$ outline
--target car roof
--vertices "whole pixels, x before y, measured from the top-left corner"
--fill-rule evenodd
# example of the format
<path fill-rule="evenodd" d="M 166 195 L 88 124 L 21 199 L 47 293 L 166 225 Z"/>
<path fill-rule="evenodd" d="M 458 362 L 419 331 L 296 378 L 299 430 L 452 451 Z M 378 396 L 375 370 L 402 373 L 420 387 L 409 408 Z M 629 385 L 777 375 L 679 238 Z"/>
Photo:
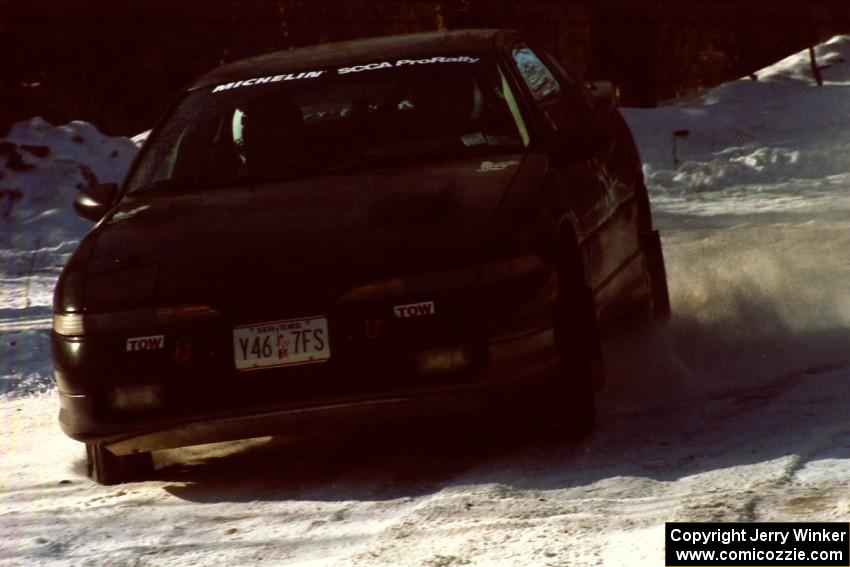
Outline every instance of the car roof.
<path fill-rule="evenodd" d="M 499 34 L 512 34 L 511 30 L 487 29 L 469 30 L 437 31 L 379 37 L 324 44 L 275 52 L 236 61 L 217 68 L 201 77 L 191 86 L 189 90 L 253 77 L 361 63 L 378 62 L 383 59 L 458 54 L 491 50 Z"/>

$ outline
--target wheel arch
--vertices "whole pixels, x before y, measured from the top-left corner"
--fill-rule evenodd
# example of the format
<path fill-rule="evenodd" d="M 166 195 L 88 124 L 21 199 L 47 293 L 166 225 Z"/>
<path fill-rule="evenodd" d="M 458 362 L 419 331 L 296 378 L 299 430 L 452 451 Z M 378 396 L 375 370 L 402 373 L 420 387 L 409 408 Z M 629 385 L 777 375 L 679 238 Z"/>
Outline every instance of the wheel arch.
<path fill-rule="evenodd" d="M 553 259 L 557 266 L 565 257 L 576 261 L 577 265 L 581 267 L 581 275 L 586 285 L 588 284 L 585 261 L 582 254 L 575 220 L 566 214 L 559 222 L 556 230 L 554 255 Z"/>
<path fill-rule="evenodd" d="M 601 389 L 605 383 L 605 374 L 600 341 L 600 330 L 597 317 L 597 308 L 593 291 L 587 279 L 587 267 L 582 255 L 578 234 L 574 224 L 569 217 L 565 216 L 559 224 L 556 240 L 555 260 L 559 268 L 564 260 L 571 261 L 572 265 L 578 268 L 580 280 L 586 288 L 588 305 L 587 315 L 589 324 L 593 325 L 592 333 L 596 337 L 593 346 L 591 378 L 595 390 Z"/>

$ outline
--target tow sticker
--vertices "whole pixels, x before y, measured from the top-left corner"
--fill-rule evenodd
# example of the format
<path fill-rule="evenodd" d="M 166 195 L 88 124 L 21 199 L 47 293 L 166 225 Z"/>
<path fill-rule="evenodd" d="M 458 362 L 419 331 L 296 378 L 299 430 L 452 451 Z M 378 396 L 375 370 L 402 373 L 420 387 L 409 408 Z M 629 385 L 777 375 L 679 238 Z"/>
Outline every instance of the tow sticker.
<path fill-rule="evenodd" d="M 155 350 L 160 350 L 164 348 L 164 335 L 158 335 L 154 336 L 151 336 L 128 338 L 126 342 L 126 351 L 129 352 Z"/>
<path fill-rule="evenodd" d="M 394 306 L 394 312 L 397 318 L 406 318 L 427 316 L 431 316 L 435 314 L 435 303 L 431 301 Z"/>

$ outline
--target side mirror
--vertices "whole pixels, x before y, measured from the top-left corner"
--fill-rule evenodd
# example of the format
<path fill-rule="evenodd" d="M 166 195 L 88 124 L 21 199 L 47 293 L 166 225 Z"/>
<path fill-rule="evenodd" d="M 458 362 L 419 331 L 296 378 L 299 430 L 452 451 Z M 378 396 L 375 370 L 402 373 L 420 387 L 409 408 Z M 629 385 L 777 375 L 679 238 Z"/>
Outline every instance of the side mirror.
<path fill-rule="evenodd" d="M 609 101 L 614 106 L 619 106 L 620 100 L 620 94 L 619 87 L 611 81 L 603 80 L 585 82 L 585 85 L 589 91 L 595 98 Z"/>
<path fill-rule="evenodd" d="M 114 183 L 106 183 L 87 187 L 81 190 L 74 200 L 73 205 L 75 210 L 80 217 L 95 222 L 99 221 L 111 207 L 118 193 L 118 185 Z"/>

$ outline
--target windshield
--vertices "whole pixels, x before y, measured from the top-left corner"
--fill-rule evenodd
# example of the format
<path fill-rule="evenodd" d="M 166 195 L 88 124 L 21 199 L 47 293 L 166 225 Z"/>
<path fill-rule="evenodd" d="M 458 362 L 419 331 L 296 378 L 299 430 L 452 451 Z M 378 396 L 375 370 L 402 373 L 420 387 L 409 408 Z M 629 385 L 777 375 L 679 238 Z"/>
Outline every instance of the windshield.
<path fill-rule="evenodd" d="M 368 164 L 407 159 L 439 159 L 515 150 L 528 144 L 528 135 L 508 83 L 496 64 L 484 57 L 462 56 L 393 60 L 369 64 L 264 76 L 208 87 L 189 93 L 150 141 L 128 184 L 129 191 L 153 187 L 217 186 L 223 183 L 287 179 L 314 174 L 330 173 Z"/>

